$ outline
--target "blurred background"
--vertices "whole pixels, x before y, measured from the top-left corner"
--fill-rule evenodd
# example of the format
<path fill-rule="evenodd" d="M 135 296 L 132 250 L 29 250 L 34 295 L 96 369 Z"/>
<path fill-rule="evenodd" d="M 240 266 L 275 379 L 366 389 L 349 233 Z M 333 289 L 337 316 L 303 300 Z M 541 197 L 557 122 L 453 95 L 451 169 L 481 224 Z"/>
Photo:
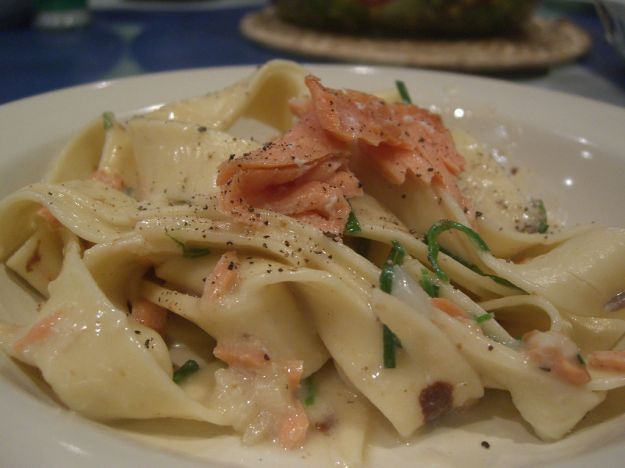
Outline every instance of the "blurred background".
<path fill-rule="evenodd" d="M 260 63 L 279 57 L 304 62 L 320 62 L 386 64 L 439 69 L 484 75 L 588 97 L 625 107 L 625 59 L 617 50 L 624 47 L 625 0 L 597 1 L 469 0 L 198 0 L 150 1 L 144 0 L 0 0 L 0 104 L 68 86 L 153 72 L 203 67 Z"/>

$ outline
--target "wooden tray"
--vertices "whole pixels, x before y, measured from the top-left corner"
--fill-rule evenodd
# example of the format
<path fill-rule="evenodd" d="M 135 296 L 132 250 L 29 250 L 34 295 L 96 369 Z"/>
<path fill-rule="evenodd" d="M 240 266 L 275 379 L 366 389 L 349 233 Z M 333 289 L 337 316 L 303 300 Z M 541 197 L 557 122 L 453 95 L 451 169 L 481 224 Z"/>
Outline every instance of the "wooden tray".
<path fill-rule="evenodd" d="M 406 39 L 361 37 L 317 30 L 299 26 L 282 21 L 271 7 L 245 15 L 240 24 L 241 32 L 248 38 L 271 48 L 312 57 L 352 62 L 385 64 L 469 71 L 492 72 L 525 69 L 542 68 L 574 60 L 587 52 L 591 44 L 591 39 L 587 33 L 567 20 L 549 20 L 533 18 L 523 33 L 513 37 L 501 37 L 470 39 L 430 39 L 410 38 Z"/>

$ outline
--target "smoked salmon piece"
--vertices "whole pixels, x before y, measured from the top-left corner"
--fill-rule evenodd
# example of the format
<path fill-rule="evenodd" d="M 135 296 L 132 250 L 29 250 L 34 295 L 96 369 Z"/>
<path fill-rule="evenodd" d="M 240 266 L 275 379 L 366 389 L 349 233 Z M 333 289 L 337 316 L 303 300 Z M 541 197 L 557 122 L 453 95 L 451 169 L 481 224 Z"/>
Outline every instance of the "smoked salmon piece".
<path fill-rule="evenodd" d="M 569 338 L 561 333 L 549 331 L 545 333 L 535 330 L 524 334 L 523 341 L 530 361 L 546 372 L 551 372 L 559 378 L 574 385 L 583 385 L 590 381 L 591 377 L 586 368 L 579 358 L 579 350 L 573 341 Z"/>
<path fill-rule="evenodd" d="M 219 340 L 213 351 L 214 356 L 224 362 L 231 366 L 237 366 L 245 368 L 260 368 L 269 364 L 270 358 L 266 351 L 259 343 L 259 342 L 251 337 L 244 336 L 239 338 L 226 338 Z"/>
<path fill-rule="evenodd" d="M 299 388 L 304 369 L 304 362 L 301 360 L 288 360 L 285 364 L 286 371 L 288 376 L 288 384 L 290 390 L 296 390 Z"/>
<path fill-rule="evenodd" d="M 305 440 L 310 423 L 306 412 L 302 404 L 299 400 L 294 400 L 292 405 L 288 410 L 279 425 L 278 439 L 283 448 L 292 449 L 302 446 Z"/>
<path fill-rule="evenodd" d="M 609 350 L 607 351 L 595 351 L 590 354 L 588 358 L 588 365 L 594 368 L 602 369 L 621 372 L 625 371 L 625 351 L 615 351 Z"/>
<path fill-rule="evenodd" d="M 266 394 L 266 389 L 270 390 L 271 398 L 261 398 L 256 401 L 252 400 L 258 411 L 266 416 L 271 415 L 267 429 L 283 447 L 289 449 L 301 446 L 305 440 L 309 425 L 309 420 L 303 405 L 297 398 L 295 392 L 299 388 L 304 368 L 304 361 L 296 359 L 273 360 L 266 349 L 257 337 L 247 334 L 237 336 L 223 337 L 219 339 L 213 351 L 213 356 L 229 365 L 228 370 L 245 377 L 236 391 L 241 392 L 250 391 L 257 395 Z M 279 391 L 286 383 L 286 392 Z"/>
<path fill-rule="evenodd" d="M 54 229 L 63 226 L 54 215 L 50 212 L 48 208 L 44 207 L 40 207 L 35 214 L 43 219 L 48 223 L 50 227 Z"/>
<path fill-rule="evenodd" d="M 91 180 L 98 181 L 116 190 L 123 190 L 124 186 L 123 179 L 118 174 L 112 173 L 108 173 L 102 170 L 98 169 L 91 176 Z"/>
<path fill-rule="evenodd" d="M 131 313 L 130 317 L 135 321 L 152 329 L 159 333 L 161 336 L 165 336 L 167 325 L 167 320 L 168 310 L 145 299 L 140 299 L 131 302 Z"/>
<path fill-rule="evenodd" d="M 311 95 L 310 99 L 298 99 L 291 102 L 291 109 L 300 121 L 287 133 L 257 150 L 225 162 L 220 167 L 217 182 L 221 188 L 220 207 L 226 212 L 255 219 L 254 208 L 272 210 L 301 220 L 333 234 L 342 233 L 350 211 L 348 199 L 362 194 L 361 185 L 349 168 L 350 158 L 357 152 L 361 155 L 392 184 L 402 185 L 409 174 L 428 184 L 433 183 L 443 186 L 468 212 L 468 203 L 457 185 L 456 175 L 464 169 L 465 161 L 456 150 L 452 137 L 439 116 L 413 105 L 387 102 L 370 94 L 348 90 L 336 90 L 324 87 L 318 78 L 309 75 L 305 80 Z"/>
<path fill-rule="evenodd" d="M 45 340 L 54 334 L 54 326 L 63 319 L 60 312 L 56 312 L 40 320 L 33 325 L 24 336 L 15 341 L 13 348 L 16 352 L 20 352 L 31 345 Z"/>
<path fill-rule="evenodd" d="M 347 199 L 362 194 L 359 182 L 348 168 L 349 155 L 344 144 L 334 139 L 323 130 L 314 114 L 308 114 L 291 130 L 278 139 L 267 144 L 258 150 L 221 164 L 217 181 L 221 188 L 220 206 L 225 211 L 242 216 L 249 215 L 256 208 L 267 209 L 285 214 L 311 224 L 326 232 L 341 234 L 350 211 Z"/>
<path fill-rule="evenodd" d="M 441 117 L 426 110 L 410 104 L 398 103 L 388 103 L 375 96 L 356 91 L 346 90 L 334 90 L 323 86 L 318 78 L 309 75 L 305 81 L 311 92 L 312 107 L 323 128 L 341 141 L 357 143 L 360 151 L 365 155 L 390 183 L 398 185 L 403 184 L 408 173 L 428 184 L 432 182 L 444 186 L 463 208 L 469 208 L 468 200 L 464 197 L 457 184 L 455 176 L 465 169 L 465 160 L 456 149 L 452 135 L 443 123 Z M 303 109 L 301 103 L 297 109 Z"/>
<path fill-rule="evenodd" d="M 347 143 L 360 141 L 373 146 L 377 146 L 384 142 L 393 145 L 401 145 L 403 128 L 400 122 L 396 121 L 394 113 L 394 106 L 375 96 L 357 91 L 347 90 L 336 90 L 324 87 L 318 78 L 310 75 L 306 77 L 305 82 L 310 91 L 312 108 L 323 128 L 335 137 Z"/>
<path fill-rule="evenodd" d="M 445 298 L 432 298 L 431 301 L 434 306 L 448 315 L 455 318 L 469 319 L 470 318 L 469 314 L 457 305 L 449 300 Z"/>
<path fill-rule="evenodd" d="M 222 255 L 212 271 L 205 281 L 202 300 L 207 301 L 215 300 L 222 297 L 233 289 L 237 284 L 239 263 L 236 251 L 228 251 Z"/>

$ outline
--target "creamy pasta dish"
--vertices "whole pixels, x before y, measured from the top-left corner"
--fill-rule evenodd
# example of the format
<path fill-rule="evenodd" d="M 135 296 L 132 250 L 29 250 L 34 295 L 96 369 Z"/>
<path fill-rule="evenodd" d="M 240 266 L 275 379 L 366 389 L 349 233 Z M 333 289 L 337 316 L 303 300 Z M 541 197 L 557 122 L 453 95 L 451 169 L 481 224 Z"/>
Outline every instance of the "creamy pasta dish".
<path fill-rule="evenodd" d="M 592 224 L 563 228 L 540 199 L 524 190 L 517 173 L 499 165 L 469 134 L 447 128 L 439 115 L 412 104 L 404 84 L 378 95 L 332 88 L 294 63 L 275 60 L 221 91 L 168 104 L 125 120 L 107 111 L 72 138 L 42 181 L 13 192 L 0 203 L 0 254 L 6 266 L 42 296 L 37 319 L 28 326 L 0 322 L 0 345 L 9 356 L 36 369 L 68 409 L 97 421 L 168 418 L 193 420 L 232 428 L 246 445 L 264 442 L 295 451 L 316 433 L 325 434 L 338 460 L 349 467 L 366 463 L 368 420 L 382 416 L 397 435 L 406 439 L 441 417 L 476 404 L 489 388 L 508 392 L 520 417 L 539 438 L 552 442 L 565 436 L 614 389 L 625 386 L 625 230 Z M 232 128 L 250 120 L 272 130 L 269 141 L 237 137 Z"/>

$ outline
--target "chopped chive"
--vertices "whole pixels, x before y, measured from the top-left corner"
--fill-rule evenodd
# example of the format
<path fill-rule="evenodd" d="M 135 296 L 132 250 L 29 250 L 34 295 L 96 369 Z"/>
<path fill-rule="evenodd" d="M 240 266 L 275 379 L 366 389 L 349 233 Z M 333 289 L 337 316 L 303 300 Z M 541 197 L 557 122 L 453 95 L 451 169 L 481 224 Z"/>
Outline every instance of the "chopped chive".
<path fill-rule="evenodd" d="M 394 363 L 395 347 L 402 348 L 401 340 L 385 325 L 383 325 L 384 330 L 383 337 L 384 359 L 384 368 L 393 368 L 395 367 Z M 388 264 L 383 267 L 380 277 L 380 289 L 388 294 L 392 294 L 392 285 L 394 276 L 393 269 L 393 265 Z M 394 365 L 386 365 L 392 362 Z M 393 350 L 389 351 L 392 346 Z"/>
<path fill-rule="evenodd" d="M 199 367 L 198 363 L 194 360 L 187 360 L 184 364 L 173 373 L 173 381 L 178 384 L 192 374 L 198 371 Z"/>
<path fill-rule="evenodd" d="M 182 253 L 183 257 L 188 258 L 196 258 L 204 256 L 209 254 L 210 252 L 209 248 L 193 247 L 189 247 L 183 242 L 177 239 L 168 233 L 165 234 L 176 243 L 182 249 Z"/>
<path fill-rule="evenodd" d="M 380 287 L 385 293 L 392 294 L 392 284 L 394 275 L 393 270 L 393 266 L 402 264 L 406 254 L 404 247 L 397 241 L 393 240 L 391 244 L 391 249 L 388 255 L 380 275 Z"/>
<path fill-rule="evenodd" d="M 432 279 L 428 271 L 424 267 L 422 270 L 422 277 L 420 283 L 422 287 L 429 296 L 433 298 L 438 297 L 440 287 L 432 281 Z"/>
<path fill-rule="evenodd" d="M 391 294 L 394 275 L 393 266 L 402 264 L 406 254 L 404 247 L 399 242 L 394 240 L 391 244 L 391 250 L 383 267 L 380 276 L 380 289 L 386 293 Z M 395 368 L 395 356 L 396 348 L 402 348 L 401 343 L 397 336 L 385 325 L 383 325 L 383 360 L 385 368 Z"/>
<path fill-rule="evenodd" d="M 190 247 L 186 246 L 183 250 L 183 257 L 188 258 L 196 258 L 204 256 L 209 254 L 210 250 L 208 248 Z"/>
<path fill-rule="evenodd" d="M 403 102 L 408 104 L 412 104 L 412 101 L 406 86 L 404 82 L 400 80 L 396 80 L 395 83 L 401 98 Z"/>
<path fill-rule="evenodd" d="M 485 274 L 478 269 L 480 271 L 475 271 L 478 273 L 491 279 L 495 282 L 504 286 L 505 286 L 516 289 L 526 294 L 527 294 L 527 292 L 513 283 L 506 279 L 498 276 L 496 275 Z"/>
<path fill-rule="evenodd" d="M 185 244 L 181 241 L 177 239 L 168 233 L 165 234 L 171 239 L 184 250 L 185 246 Z"/>
<path fill-rule="evenodd" d="M 406 254 L 404 247 L 397 241 L 393 240 L 391 244 L 392 245 L 391 250 L 387 259 L 387 264 L 398 265 L 402 264 Z"/>
<path fill-rule="evenodd" d="M 106 131 L 107 130 L 113 127 L 115 121 L 115 117 L 113 113 L 111 112 L 104 112 L 102 115 L 103 123 L 103 127 Z"/>
<path fill-rule="evenodd" d="M 394 333 L 385 325 L 383 325 L 383 360 L 384 368 L 396 368 L 396 350 L 398 339 Z"/>
<path fill-rule="evenodd" d="M 392 286 L 394 274 L 393 271 L 393 265 L 386 264 L 382 269 L 379 280 L 380 284 L 380 289 L 388 294 L 392 294 Z"/>
<path fill-rule="evenodd" d="M 479 274 L 483 275 L 483 273 L 478 266 L 457 255 L 453 253 L 441 246 L 439 251 L 450 257 L 464 266 Z"/>
<path fill-rule="evenodd" d="M 344 231 L 345 234 L 354 234 L 360 232 L 362 230 L 358 220 L 352 209 L 349 214 L 348 218 Z"/>
<path fill-rule="evenodd" d="M 544 203 L 542 199 L 539 199 L 535 202 L 538 210 L 539 218 L 537 229 L 537 232 L 543 234 L 547 232 L 549 228 L 547 221 L 547 212 Z"/>
<path fill-rule="evenodd" d="M 312 406 L 315 402 L 314 383 L 312 374 L 310 376 L 303 380 L 304 396 L 304 404 L 307 406 Z"/>
<path fill-rule="evenodd" d="M 439 279 L 445 282 L 449 282 L 449 276 L 443 271 L 438 262 L 438 254 L 440 250 L 440 246 L 438 242 L 438 237 L 444 232 L 448 230 L 457 230 L 463 233 L 481 250 L 486 252 L 490 251 L 489 247 L 479 234 L 470 228 L 458 222 L 450 220 L 440 220 L 429 228 L 426 234 L 426 241 L 428 248 L 428 252 L 427 257 L 434 271 Z"/>
<path fill-rule="evenodd" d="M 497 283 L 508 287 L 516 289 L 526 294 L 528 293 L 522 289 L 506 279 L 498 276 L 484 273 L 478 266 L 466 260 L 459 256 L 454 254 L 446 249 L 440 246 L 440 251 L 474 272 L 482 276 L 488 277 Z"/>
<path fill-rule="evenodd" d="M 584 366 L 586 365 L 586 361 L 583 356 L 579 353 L 578 352 L 576 356 L 579 363 Z"/>
<path fill-rule="evenodd" d="M 481 324 L 485 322 L 494 318 L 494 314 L 492 313 L 486 313 L 479 316 L 475 317 L 475 321 L 477 324 Z"/>

